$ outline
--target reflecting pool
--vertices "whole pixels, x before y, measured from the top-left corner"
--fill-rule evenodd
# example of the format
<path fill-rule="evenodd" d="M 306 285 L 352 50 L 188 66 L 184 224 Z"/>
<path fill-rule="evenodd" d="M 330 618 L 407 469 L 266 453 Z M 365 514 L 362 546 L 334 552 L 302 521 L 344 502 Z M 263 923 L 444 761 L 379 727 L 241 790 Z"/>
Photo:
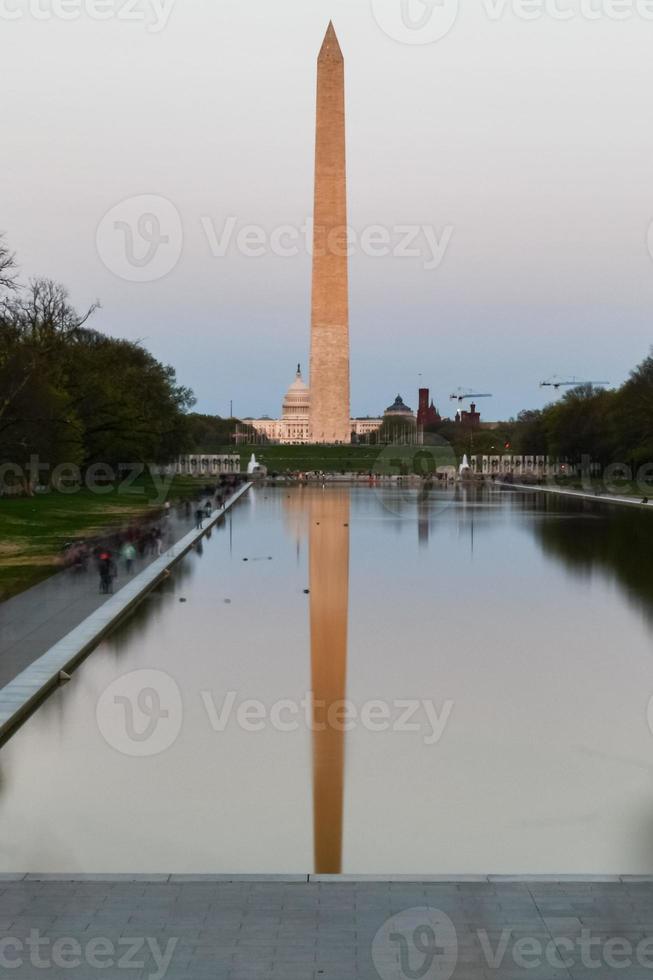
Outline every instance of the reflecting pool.
<path fill-rule="evenodd" d="M 82 666 L 71 683 L 51 697 L 0 751 L 0 870 L 39 872 L 457 874 L 653 874 L 653 577 L 650 514 L 588 502 L 561 500 L 535 493 L 458 487 L 450 493 L 333 485 L 323 488 L 257 488 L 250 491 L 203 544 Z"/>

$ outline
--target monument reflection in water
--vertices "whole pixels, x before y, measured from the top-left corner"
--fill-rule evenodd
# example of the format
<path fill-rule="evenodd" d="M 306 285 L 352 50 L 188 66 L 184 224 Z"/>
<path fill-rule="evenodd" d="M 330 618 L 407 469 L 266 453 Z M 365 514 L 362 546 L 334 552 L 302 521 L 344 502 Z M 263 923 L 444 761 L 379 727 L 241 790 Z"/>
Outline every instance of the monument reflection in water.
<path fill-rule="evenodd" d="M 651 515 L 588 502 L 560 501 L 533 493 L 458 489 L 449 497 L 375 487 L 254 487 L 233 513 L 233 543 L 227 525 L 217 528 L 201 555 L 193 552 L 133 618 L 123 623 L 0 751 L 0 871 L 11 873 L 322 874 L 463 874 L 632 875 L 653 873 L 653 759 Z M 109 733 L 98 712 L 116 683 L 155 670 L 166 711 L 170 684 L 177 686 L 184 711 L 172 712 L 151 743 L 128 741 L 121 715 Z M 362 721 L 367 705 L 386 707 L 386 723 L 373 726 Z M 417 707 L 412 726 L 399 724 L 408 703 Z M 344 699 L 356 721 L 342 732 Z M 248 716 L 252 702 L 265 708 L 263 722 Z M 173 736 L 161 750 L 158 734 Z"/>
<path fill-rule="evenodd" d="M 308 542 L 310 645 L 310 671 L 312 698 L 312 750 L 314 869 L 316 873 L 337 874 L 342 872 L 346 738 L 342 723 L 341 705 L 346 700 L 349 613 L 350 515 L 350 492 L 348 488 L 330 488 L 326 490 L 304 488 L 286 497 L 285 503 L 286 521 L 297 540 L 298 556 L 301 543 Z"/>
<path fill-rule="evenodd" d="M 338 490 L 311 496 L 309 505 L 310 525 L 309 535 L 311 670 L 313 698 L 313 770 L 314 848 L 315 872 L 320 873 L 340 874 L 342 867 L 345 744 L 345 735 L 338 720 L 338 710 L 346 695 L 349 582 L 349 490 Z"/>

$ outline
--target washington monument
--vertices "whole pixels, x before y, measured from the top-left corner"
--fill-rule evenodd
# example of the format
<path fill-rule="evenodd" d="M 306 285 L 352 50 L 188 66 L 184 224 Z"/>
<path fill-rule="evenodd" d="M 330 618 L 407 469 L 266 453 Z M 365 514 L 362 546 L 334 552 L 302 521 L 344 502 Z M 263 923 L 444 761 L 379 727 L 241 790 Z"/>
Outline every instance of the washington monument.
<path fill-rule="evenodd" d="M 310 382 L 311 391 L 310 424 L 310 442 L 315 443 L 351 443 L 350 416 L 348 281 L 344 60 L 333 25 L 330 23 L 318 58 L 316 143 Z"/>

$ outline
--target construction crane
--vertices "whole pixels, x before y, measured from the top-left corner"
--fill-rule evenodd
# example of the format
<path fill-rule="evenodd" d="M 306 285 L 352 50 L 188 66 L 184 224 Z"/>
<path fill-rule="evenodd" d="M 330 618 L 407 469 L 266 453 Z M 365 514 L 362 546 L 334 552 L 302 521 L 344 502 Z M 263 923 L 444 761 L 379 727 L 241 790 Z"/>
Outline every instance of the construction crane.
<path fill-rule="evenodd" d="M 452 393 L 450 397 L 451 400 L 457 400 L 460 406 L 464 401 L 482 398 L 489 398 L 494 396 L 488 393 L 473 393 L 473 389 L 467 389 L 459 388 L 456 393 Z"/>
<path fill-rule="evenodd" d="M 574 378 L 570 380 L 560 380 L 555 375 L 552 379 L 540 382 L 540 388 L 551 387 L 557 390 L 564 387 L 579 387 L 592 385 L 593 386 L 605 386 L 611 383 L 607 381 L 587 381 Z"/>

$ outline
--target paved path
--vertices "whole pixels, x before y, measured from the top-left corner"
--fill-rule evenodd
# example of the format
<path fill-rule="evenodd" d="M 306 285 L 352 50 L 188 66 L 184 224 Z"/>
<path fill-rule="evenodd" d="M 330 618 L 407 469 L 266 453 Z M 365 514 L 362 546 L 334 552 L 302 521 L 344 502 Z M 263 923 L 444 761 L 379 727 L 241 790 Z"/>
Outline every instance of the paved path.
<path fill-rule="evenodd" d="M 616 979 L 638 980 L 653 977 L 653 894 L 652 883 L 463 883 L 441 884 L 398 882 L 329 883 L 170 881 L 40 881 L 31 877 L 22 881 L 0 881 L 1 974 L 27 980 L 38 976 L 70 980 L 150 978 L 173 980 L 388 980 L 491 980 Z M 429 919 L 420 906 L 439 911 L 439 916 Z M 566 965 L 555 958 L 554 938 Z"/>
<path fill-rule="evenodd" d="M 635 506 L 644 509 L 653 508 L 653 498 L 647 503 L 642 502 L 645 498 L 637 496 L 624 496 L 609 494 L 600 494 L 543 485 L 498 482 L 494 485 L 504 488 L 533 491 L 588 500 L 595 502 Z"/>
<path fill-rule="evenodd" d="M 100 594 L 98 576 L 94 563 L 90 560 L 87 572 L 81 572 L 70 569 L 59 572 L 33 587 L 0 604 L 0 687 L 1 689 L 108 600 L 109 596 Z M 169 517 L 152 523 L 167 529 L 163 548 L 168 548 L 187 534 L 195 525 L 194 519 L 177 516 L 173 511 Z M 114 593 L 123 587 L 130 579 L 156 560 L 156 554 L 135 560 L 132 577 L 127 575 L 122 561 L 118 562 L 119 574 L 114 586 Z"/>
<path fill-rule="evenodd" d="M 60 683 L 62 674 L 70 676 L 83 660 L 116 625 L 120 620 L 129 615 L 145 596 L 160 584 L 163 578 L 211 529 L 248 490 L 251 484 L 246 482 L 233 492 L 220 509 L 216 509 L 202 520 L 202 527 L 190 530 L 182 538 L 153 560 L 137 574 L 131 575 L 125 584 L 65 636 L 29 665 L 7 684 L 0 688 L 0 739 L 8 738 L 25 719 Z"/>

